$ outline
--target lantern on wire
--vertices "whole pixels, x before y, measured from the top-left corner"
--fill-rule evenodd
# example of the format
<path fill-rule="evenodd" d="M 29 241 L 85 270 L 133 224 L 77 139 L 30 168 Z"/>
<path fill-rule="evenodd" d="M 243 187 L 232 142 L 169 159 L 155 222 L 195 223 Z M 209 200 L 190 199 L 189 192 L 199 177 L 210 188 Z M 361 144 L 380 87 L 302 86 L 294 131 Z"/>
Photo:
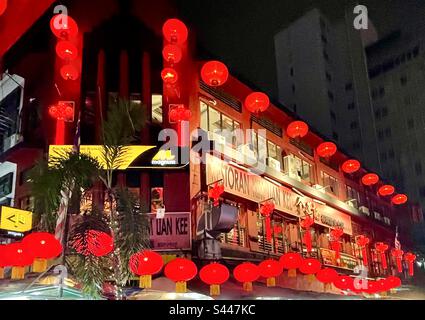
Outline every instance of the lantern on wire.
<path fill-rule="evenodd" d="M 53 259 L 59 256 L 62 252 L 62 246 L 60 242 L 56 239 L 54 235 L 49 233 L 43 232 L 37 232 L 26 235 L 22 241 L 23 246 L 32 253 L 35 258 L 33 264 L 32 271 L 36 273 L 41 273 L 46 271 L 48 264 L 48 260 Z"/>
<path fill-rule="evenodd" d="M 389 245 L 386 244 L 382 242 L 379 242 L 375 244 L 375 248 L 378 252 L 380 254 L 380 258 L 383 270 L 387 270 L 388 266 L 387 265 L 386 251 L 389 249 Z"/>
<path fill-rule="evenodd" d="M 69 80 L 73 81 L 78 79 L 80 75 L 80 74 L 77 68 L 71 64 L 68 64 L 61 67 L 60 72 L 61 75 L 64 80 Z"/>
<path fill-rule="evenodd" d="M 201 280 L 205 283 L 210 286 L 210 296 L 218 296 L 221 294 L 220 290 L 220 286 L 226 282 L 230 278 L 230 273 L 227 267 L 219 263 L 215 262 L 205 266 L 200 270 L 199 275 Z"/>
<path fill-rule="evenodd" d="M 404 194 L 398 194 L 394 196 L 391 201 L 393 205 L 401 205 L 405 204 L 408 200 L 408 197 Z"/>
<path fill-rule="evenodd" d="M 342 291 L 348 291 L 353 289 L 354 287 L 354 279 L 348 276 L 339 276 L 335 278 L 333 283 L 335 287 Z"/>
<path fill-rule="evenodd" d="M 314 219 L 313 217 L 308 215 L 308 216 L 304 217 L 306 218 L 300 222 L 301 227 L 304 229 L 303 242 L 305 243 L 308 254 L 312 252 L 312 238 L 310 228 L 315 224 Z"/>
<path fill-rule="evenodd" d="M 174 85 L 178 80 L 178 74 L 176 70 L 172 68 L 164 68 L 161 73 L 161 77 L 164 83 L 168 85 Z"/>
<path fill-rule="evenodd" d="M 260 214 L 264 217 L 265 221 L 266 237 L 267 241 L 270 242 L 272 241 L 272 235 L 271 220 L 271 216 L 275 210 L 275 206 L 273 202 L 269 201 L 270 202 L 263 203 L 260 207 Z"/>
<path fill-rule="evenodd" d="M 330 231 L 330 238 L 331 248 L 334 252 L 335 250 L 336 256 L 335 254 L 336 259 L 340 259 L 340 238 L 343 236 L 344 232 L 343 228 L 339 227 Z"/>
<path fill-rule="evenodd" d="M 286 253 L 280 257 L 280 262 L 283 268 L 288 270 L 288 277 L 292 278 L 296 277 L 297 273 L 297 269 L 302 265 L 303 260 L 302 256 L 298 253 Z"/>
<path fill-rule="evenodd" d="M 3 15 L 7 8 L 7 0 L 0 0 L 0 16 Z"/>
<path fill-rule="evenodd" d="M 266 283 L 267 287 L 275 287 L 276 285 L 276 277 L 277 277 L 282 274 L 283 270 L 282 264 L 277 261 L 272 259 L 268 259 L 263 261 L 259 264 L 260 276 L 266 278 Z"/>
<path fill-rule="evenodd" d="M 162 52 L 163 57 L 165 61 L 172 65 L 180 62 L 182 58 L 182 51 L 180 47 L 176 45 L 170 44 L 169 44 L 165 46 Z"/>
<path fill-rule="evenodd" d="M 287 128 L 287 134 L 290 138 L 295 139 L 299 139 L 304 137 L 308 134 L 309 130 L 309 127 L 305 122 L 301 121 L 294 121 L 289 124 Z"/>
<path fill-rule="evenodd" d="M 383 197 L 390 196 L 394 194 L 395 190 L 395 188 L 393 186 L 389 185 L 382 185 L 378 190 L 378 194 Z"/>
<path fill-rule="evenodd" d="M 25 247 L 21 242 L 16 242 L 6 246 L 6 253 L 8 256 L 9 263 L 12 268 L 11 280 L 21 280 L 25 279 L 25 268 L 33 264 L 34 258 L 30 250 Z"/>
<path fill-rule="evenodd" d="M 270 105 L 270 101 L 268 96 L 265 94 L 261 92 L 254 92 L 252 93 L 246 97 L 245 102 L 245 106 L 249 112 L 250 112 L 257 116 L 261 113 L 266 111 Z"/>
<path fill-rule="evenodd" d="M 243 284 L 243 290 L 247 292 L 252 292 L 253 290 L 253 282 L 257 281 L 260 276 L 260 271 L 258 266 L 252 263 L 248 262 L 244 262 L 236 267 L 233 272 L 235 279 L 239 282 Z"/>
<path fill-rule="evenodd" d="M 325 268 L 320 270 L 316 273 L 316 279 L 324 284 L 324 288 L 325 292 L 329 289 L 330 285 L 337 279 L 338 275 L 338 274 L 335 269 L 329 268 Z"/>
<path fill-rule="evenodd" d="M 379 181 L 379 176 L 377 174 L 373 173 L 368 173 L 362 177 L 362 183 L 366 186 L 371 186 L 377 184 Z"/>
<path fill-rule="evenodd" d="M 221 196 L 224 192 L 224 185 L 220 184 L 217 182 L 216 182 L 213 187 L 210 188 L 208 192 L 208 197 L 213 200 L 213 206 L 217 207 L 219 204 L 219 200 Z"/>
<path fill-rule="evenodd" d="M 368 243 L 369 245 L 370 240 L 367 236 L 363 235 L 359 235 L 356 240 L 357 244 L 361 249 L 362 253 L 363 264 L 364 266 L 368 266 L 367 247 Z"/>
<path fill-rule="evenodd" d="M 0 245 L 0 280 L 4 279 L 4 268 L 10 266 L 9 257 L 7 251 L 7 245 Z"/>
<path fill-rule="evenodd" d="M 176 44 L 180 45 L 184 44 L 187 40 L 188 36 L 188 30 L 186 26 L 183 22 L 178 19 L 172 18 L 174 19 L 170 19 L 165 22 L 162 29 L 164 38 L 170 43 L 172 44 Z"/>
<path fill-rule="evenodd" d="M 414 276 L 414 263 L 416 259 L 416 255 L 412 253 L 409 252 L 404 255 L 404 259 L 407 263 L 408 265 L 409 274 L 410 276 Z"/>
<path fill-rule="evenodd" d="M 361 166 L 360 162 L 359 161 L 354 159 L 351 159 L 344 162 L 341 167 L 343 172 L 347 173 L 348 174 L 352 174 L 360 170 Z"/>
<path fill-rule="evenodd" d="M 152 276 L 160 272 L 163 266 L 163 260 L 161 255 L 153 251 L 149 250 L 145 250 L 136 253 L 131 256 L 129 262 L 129 267 L 131 272 L 139 276 L 139 287 L 143 289 L 150 289 L 152 286 Z"/>
<path fill-rule="evenodd" d="M 198 271 L 196 266 L 194 262 L 190 260 L 183 258 L 176 258 L 168 263 L 165 267 L 164 272 L 166 277 L 176 283 L 176 293 L 187 293 L 187 282 L 193 279 L 196 275 Z"/>
<path fill-rule="evenodd" d="M 324 158 L 328 159 L 334 155 L 337 151 L 337 147 L 334 143 L 330 142 L 323 142 L 317 147 L 316 151 L 318 155 L 322 158 Z"/>
<path fill-rule="evenodd" d="M 396 262 L 398 273 L 402 273 L 402 260 L 404 252 L 403 250 L 399 249 L 393 249 L 391 253 L 392 255 L 396 261 Z"/>
<path fill-rule="evenodd" d="M 321 269 L 321 264 L 318 259 L 309 258 L 303 260 L 300 267 L 299 268 L 300 272 L 306 275 L 307 275 L 307 279 L 309 283 L 312 283 L 315 279 L 315 274 L 319 272 Z"/>
<path fill-rule="evenodd" d="M 57 54 L 61 59 L 70 61 L 75 60 L 78 58 L 78 50 L 77 48 L 72 42 L 63 40 L 57 43 L 56 48 L 56 52 Z"/>
<path fill-rule="evenodd" d="M 80 254 L 87 256 L 92 255 L 96 257 L 101 257 L 105 256 L 109 254 L 113 251 L 114 247 L 114 243 L 113 239 L 110 235 L 105 232 L 97 230 L 89 230 L 80 235 L 79 235 L 71 241 L 71 246 Z"/>
<path fill-rule="evenodd" d="M 63 40 L 67 40 L 71 38 L 75 38 L 78 34 L 78 26 L 74 19 L 67 15 L 62 14 L 58 14 L 58 15 L 53 16 L 50 22 L 50 27 L 54 35 L 58 38 Z"/>
<path fill-rule="evenodd" d="M 223 85 L 227 82 L 229 76 L 229 72 L 225 64 L 219 61 L 209 61 L 204 64 L 201 70 L 201 78 L 203 82 L 212 87 L 217 87 Z"/>

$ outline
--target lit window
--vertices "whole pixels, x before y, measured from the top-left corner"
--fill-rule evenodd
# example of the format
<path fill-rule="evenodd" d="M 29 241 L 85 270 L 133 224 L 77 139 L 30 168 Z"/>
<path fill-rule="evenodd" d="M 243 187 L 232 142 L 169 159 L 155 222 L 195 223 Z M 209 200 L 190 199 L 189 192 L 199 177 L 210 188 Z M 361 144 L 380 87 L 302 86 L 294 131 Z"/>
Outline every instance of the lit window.
<path fill-rule="evenodd" d="M 338 194 L 338 183 L 336 178 L 322 171 L 321 173 L 321 177 L 323 185 L 326 191 L 336 195 Z"/>
<path fill-rule="evenodd" d="M 162 101 L 163 100 L 162 95 L 158 94 L 153 94 L 152 97 L 152 121 L 156 123 L 161 123 L 163 122 L 163 118 Z"/>

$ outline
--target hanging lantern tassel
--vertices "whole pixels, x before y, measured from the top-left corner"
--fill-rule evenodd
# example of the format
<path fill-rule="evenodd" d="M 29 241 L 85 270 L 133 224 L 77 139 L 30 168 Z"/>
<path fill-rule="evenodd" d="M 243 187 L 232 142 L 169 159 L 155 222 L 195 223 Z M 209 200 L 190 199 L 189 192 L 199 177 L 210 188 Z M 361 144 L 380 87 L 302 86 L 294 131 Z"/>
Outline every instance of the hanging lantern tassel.
<path fill-rule="evenodd" d="M 344 231 L 341 227 L 331 230 L 330 234 L 331 246 L 332 250 L 336 252 L 336 259 L 339 260 L 340 258 L 340 239 L 344 233 Z"/>
<path fill-rule="evenodd" d="M 297 276 L 297 269 L 289 269 L 288 272 L 288 277 L 291 278 L 296 278 Z"/>
<path fill-rule="evenodd" d="M 363 245 L 362 249 L 362 253 L 363 263 L 364 266 L 368 266 L 367 250 L 365 245 L 364 247 Z"/>
<path fill-rule="evenodd" d="M 46 271 L 47 269 L 48 263 L 47 259 L 37 258 L 36 258 L 33 263 L 32 270 L 35 273 L 42 273 Z"/>
<path fill-rule="evenodd" d="M 340 259 L 340 244 L 339 240 L 335 240 L 337 241 L 332 241 L 331 243 L 331 247 L 334 252 L 335 250 L 335 256 L 337 260 Z"/>
<path fill-rule="evenodd" d="M 152 276 L 150 275 L 141 275 L 139 279 L 139 287 L 142 289 L 150 289 L 152 286 Z"/>
<path fill-rule="evenodd" d="M 220 285 L 210 285 L 210 295 L 213 296 L 220 296 L 221 292 L 220 289 Z"/>
<path fill-rule="evenodd" d="M 178 281 L 180 282 L 176 282 L 176 293 L 186 293 L 187 291 L 187 283 L 184 281 Z"/>
<path fill-rule="evenodd" d="M 16 266 L 12 268 L 12 272 L 11 277 L 12 280 L 21 280 L 25 279 L 25 267 L 18 267 Z"/>
<path fill-rule="evenodd" d="M 244 282 L 243 285 L 243 290 L 247 292 L 252 292 L 253 290 L 253 286 L 252 282 Z"/>
<path fill-rule="evenodd" d="M 403 250 L 399 249 L 394 249 L 392 252 L 392 256 L 395 258 L 397 267 L 398 273 L 402 273 L 402 258 L 404 253 Z"/>
<path fill-rule="evenodd" d="M 0 267 L 0 279 L 4 279 L 4 268 L 2 267 Z"/>
<path fill-rule="evenodd" d="M 267 278 L 266 283 L 267 287 L 275 287 L 276 285 L 276 278 L 274 277 L 269 277 L 271 278 Z"/>
<path fill-rule="evenodd" d="M 311 228 L 307 228 L 305 231 L 304 235 L 303 240 L 306 246 L 307 252 L 310 253 L 311 253 L 312 249 L 312 239 L 310 229 Z"/>
<path fill-rule="evenodd" d="M 408 264 L 409 274 L 410 276 L 414 276 L 414 263 L 416 259 L 416 255 L 415 255 L 412 253 L 406 253 L 405 255 L 405 259 Z"/>
<path fill-rule="evenodd" d="M 271 242 L 272 240 L 272 236 L 271 223 L 271 219 L 269 214 L 267 217 L 266 215 L 266 221 L 265 219 L 266 225 L 266 238 L 268 242 Z"/>
<path fill-rule="evenodd" d="M 386 259 L 385 252 L 381 252 L 380 254 L 382 266 L 383 269 L 386 270 L 388 268 Z"/>

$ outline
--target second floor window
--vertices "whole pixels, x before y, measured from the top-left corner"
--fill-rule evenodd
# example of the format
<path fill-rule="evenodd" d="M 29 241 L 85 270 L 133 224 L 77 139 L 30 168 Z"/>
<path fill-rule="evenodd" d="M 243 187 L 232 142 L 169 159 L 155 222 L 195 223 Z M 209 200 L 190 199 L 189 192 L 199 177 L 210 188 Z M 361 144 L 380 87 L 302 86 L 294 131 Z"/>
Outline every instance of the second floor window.
<path fill-rule="evenodd" d="M 353 207 L 358 208 L 359 208 L 360 204 L 360 196 L 358 191 L 350 186 L 347 185 L 346 188 L 346 198 Z"/>
<path fill-rule="evenodd" d="M 325 191 L 333 194 L 336 195 L 338 194 L 338 182 L 336 178 L 322 171 L 321 174 L 322 186 L 323 186 Z"/>
<path fill-rule="evenodd" d="M 313 174 L 312 165 L 308 162 L 294 155 L 289 155 L 284 158 L 284 162 L 285 172 L 292 178 L 300 181 L 313 182 Z"/>
<path fill-rule="evenodd" d="M 258 160 L 259 161 L 265 163 L 270 167 L 271 167 L 278 171 L 282 171 L 282 157 L 281 159 L 282 151 L 280 147 L 264 137 L 257 133 L 253 131 L 252 139 L 252 143 L 254 151 Z"/>

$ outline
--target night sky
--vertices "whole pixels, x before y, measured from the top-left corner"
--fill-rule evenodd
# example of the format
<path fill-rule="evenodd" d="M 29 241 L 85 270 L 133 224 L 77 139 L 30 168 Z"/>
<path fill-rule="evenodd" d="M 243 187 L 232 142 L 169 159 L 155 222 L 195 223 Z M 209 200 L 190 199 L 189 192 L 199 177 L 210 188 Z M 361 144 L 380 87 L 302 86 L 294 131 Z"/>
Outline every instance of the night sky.
<path fill-rule="evenodd" d="M 218 58 L 227 64 L 232 74 L 254 88 L 266 91 L 276 100 L 277 92 L 273 35 L 284 28 L 311 8 L 318 7 L 332 20 L 339 17 L 345 5 L 353 2 L 349 0 L 225 0 L 176 0 L 181 11 L 181 16 L 188 22 L 192 32 L 197 32 L 199 49 L 202 56 L 206 58 Z M 369 8 L 369 16 L 381 37 L 411 21 L 424 20 L 425 14 L 425 0 L 365 0 L 360 2 Z"/>

